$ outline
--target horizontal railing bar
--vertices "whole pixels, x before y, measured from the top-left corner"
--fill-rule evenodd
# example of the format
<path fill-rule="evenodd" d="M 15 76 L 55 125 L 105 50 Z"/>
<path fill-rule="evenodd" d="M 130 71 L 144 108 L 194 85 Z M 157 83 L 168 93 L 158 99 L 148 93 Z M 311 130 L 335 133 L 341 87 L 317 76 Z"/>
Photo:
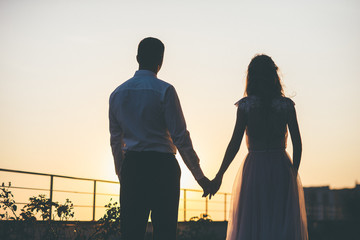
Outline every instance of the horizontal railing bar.
<path fill-rule="evenodd" d="M 91 181 L 95 181 L 107 183 L 119 184 L 119 182 L 107 180 L 103 180 L 87 178 L 74 177 L 68 176 L 51 174 L 41 173 L 32 172 L 17 170 L 6 169 L 0 168 L 0 171 L 10 172 L 17 173 L 28 174 L 44 176 L 51 176 L 60 178 L 64 178 L 78 180 Z M 203 192 L 202 190 L 192 189 L 186 189 L 187 193 L 188 192 L 198 192 L 202 193 Z M 36 190 L 40 190 L 49 191 L 49 189 L 40 189 L 32 188 L 34 189 L 29 188 L 25 188 L 23 189 Z M 217 194 L 222 194 L 220 195 L 229 194 L 227 193 L 217 192 Z M 181 188 L 180 190 L 182 191 L 185 190 L 185 189 Z M 21 187 L 17 187 L 15 188 L 19 188 Z"/>
<path fill-rule="evenodd" d="M 19 189 L 24 190 L 34 190 L 49 191 L 49 189 L 35 188 L 22 187 L 10 186 L 9 188 Z M 76 191 L 60 190 L 53 190 L 53 192 L 60 192 L 69 193 L 86 194 L 94 194 L 91 192 L 86 192 Z M 101 193 L 99 193 L 95 194 L 97 195 L 114 196 L 121 196 L 118 194 Z"/>
<path fill-rule="evenodd" d="M 197 202 L 204 202 L 205 201 L 205 197 L 204 199 L 196 200 L 198 199 L 186 199 L 186 201 Z"/>
<path fill-rule="evenodd" d="M 6 169 L 0 168 L 0 171 L 10 172 L 17 173 L 30 174 L 35 175 L 46 176 L 50 176 L 62 178 L 73 179 L 77 180 L 92 181 L 97 181 L 101 182 L 110 183 L 119 184 L 119 182 L 107 180 L 102 180 L 86 178 L 75 177 L 60 175 L 52 174 L 40 173 L 24 171 L 16 170 Z"/>
<path fill-rule="evenodd" d="M 87 208 L 94 207 L 91 205 L 73 205 L 73 207 L 89 207 Z M 203 209 L 187 209 L 187 211 L 203 211 Z M 210 212 L 223 212 L 223 210 L 210 210 Z M 16 202 L 16 204 L 25 205 L 29 203 L 24 203 Z M 97 208 L 105 208 L 105 206 L 95 206 Z M 184 209 L 179 208 L 179 212 L 180 211 Z M 0 202 L 0 203 L 4 203 L 2 202 Z"/>
<path fill-rule="evenodd" d="M 92 207 L 90 208 L 94 207 L 91 205 L 72 205 L 75 207 L 90 207 L 88 208 Z M 95 206 L 97 208 L 105 208 L 105 206 Z"/>
<path fill-rule="evenodd" d="M 73 205 L 73 207 L 93 207 L 92 205 Z M 25 205 L 30 203 L 16 202 L 15 203 L 15 204 L 24 205 Z M 95 206 L 95 207 L 100 208 L 105 208 L 105 206 Z M 0 201 L 0 203 L 5 203 L 2 201 Z"/>
<path fill-rule="evenodd" d="M 186 190 L 188 192 L 196 192 L 203 193 L 203 190 L 191 189 L 186 189 L 182 188 L 179 190 Z M 226 195 L 230 196 L 229 193 L 219 192 L 217 192 L 216 195 L 221 194 L 221 195 L 228 194 Z"/>
<path fill-rule="evenodd" d="M 59 190 L 52 190 L 55 192 L 71 193 L 84 194 L 89 194 L 93 195 L 93 193 L 89 192 L 81 192 L 75 191 Z M 96 193 L 96 195 L 109 196 L 120 196 L 119 194 L 115 194 L 103 193 Z"/>
<path fill-rule="evenodd" d="M 187 209 L 187 212 L 198 212 L 205 213 L 204 209 Z M 213 211 L 214 212 L 216 211 L 215 210 L 208 210 L 208 211 L 210 214 L 209 214 L 210 216 Z M 183 212 L 183 209 L 179 209 L 179 214 L 182 210 Z M 222 212 L 224 211 L 218 210 L 216 210 L 218 213 L 218 211 Z"/>
<path fill-rule="evenodd" d="M 204 212 L 204 209 L 187 209 L 186 208 L 187 212 L 192 211 L 200 211 Z M 211 213 L 213 210 L 210 210 Z"/>
<path fill-rule="evenodd" d="M 49 191 L 49 189 L 35 188 L 22 187 L 10 186 L 9 188 L 19 189 L 28 190 L 36 190 L 45 191 Z"/>
<path fill-rule="evenodd" d="M 29 203 L 16 202 L 14 203 L 16 204 L 25 205 Z M 0 201 L 0 203 L 5 203 L 2 201 Z"/>
<path fill-rule="evenodd" d="M 74 191 L 60 190 L 53 190 L 53 192 L 69 193 L 84 194 L 92 194 L 94 193 L 88 192 Z"/>
<path fill-rule="evenodd" d="M 121 195 L 117 194 L 113 194 L 103 193 L 96 193 L 96 195 L 110 196 L 115 196 L 119 197 Z"/>
<path fill-rule="evenodd" d="M 224 210 L 209 210 L 209 212 L 224 212 Z"/>

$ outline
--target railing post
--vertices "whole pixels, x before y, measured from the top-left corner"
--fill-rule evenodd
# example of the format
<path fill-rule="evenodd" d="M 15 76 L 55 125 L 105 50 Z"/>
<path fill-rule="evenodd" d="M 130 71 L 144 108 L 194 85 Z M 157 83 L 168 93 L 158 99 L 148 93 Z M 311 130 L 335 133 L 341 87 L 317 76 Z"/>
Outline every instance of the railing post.
<path fill-rule="evenodd" d="M 96 180 L 94 180 L 94 184 L 93 197 L 93 216 L 92 220 L 95 221 L 95 213 L 96 199 Z"/>
<path fill-rule="evenodd" d="M 53 195 L 53 180 L 54 176 L 52 174 L 50 177 L 50 211 L 49 215 L 50 214 L 49 219 L 51 222 L 52 218 L 52 211 Z"/>
<path fill-rule="evenodd" d="M 226 212 L 227 210 L 227 193 L 225 193 L 224 196 L 224 221 L 228 220 L 227 219 L 227 215 L 226 217 L 227 214 Z"/>
<path fill-rule="evenodd" d="M 182 190 L 184 191 L 184 195 L 183 200 L 184 198 L 183 202 L 184 200 L 184 222 L 186 222 L 186 189 Z"/>
<path fill-rule="evenodd" d="M 205 214 L 208 215 L 208 197 L 206 197 L 205 200 Z"/>

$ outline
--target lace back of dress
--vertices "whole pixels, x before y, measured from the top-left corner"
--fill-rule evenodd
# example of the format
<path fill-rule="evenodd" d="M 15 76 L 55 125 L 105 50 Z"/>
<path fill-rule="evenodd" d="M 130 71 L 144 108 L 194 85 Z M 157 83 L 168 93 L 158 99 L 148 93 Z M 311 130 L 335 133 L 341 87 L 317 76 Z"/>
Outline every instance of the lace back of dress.
<path fill-rule="evenodd" d="M 267 100 L 263 100 L 255 96 L 250 96 L 240 100 L 237 104 L 241 111 L 245 111 L 247 118 L 247 127 L 246 132 L 248 147 L 250 149 L 264 150 L 269 149 L 286 148 L 287 134 L 287 118 L 289 110 L 293 103 L 290 99 L 282 97 Z"/>

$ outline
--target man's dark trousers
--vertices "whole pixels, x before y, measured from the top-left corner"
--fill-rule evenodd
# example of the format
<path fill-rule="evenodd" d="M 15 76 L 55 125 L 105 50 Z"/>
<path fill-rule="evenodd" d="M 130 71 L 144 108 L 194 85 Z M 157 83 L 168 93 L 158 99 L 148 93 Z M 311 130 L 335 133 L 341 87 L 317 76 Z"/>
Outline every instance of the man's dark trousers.
<path fill-rule="evenodd" d="M 122 240 L 143 240 L 145 233 L 150 211 L 151 211 L 151 219 L 153 227 L 153 240 L 175 240 L 176 236 L 180 187 L 180 178 L 181 172 L 177 161 L 174 155 L 170 153 L 150 152 L 136 152 L 130 151 L 126 153 L 121 172 L 120 203 L 120 215 Z"/>

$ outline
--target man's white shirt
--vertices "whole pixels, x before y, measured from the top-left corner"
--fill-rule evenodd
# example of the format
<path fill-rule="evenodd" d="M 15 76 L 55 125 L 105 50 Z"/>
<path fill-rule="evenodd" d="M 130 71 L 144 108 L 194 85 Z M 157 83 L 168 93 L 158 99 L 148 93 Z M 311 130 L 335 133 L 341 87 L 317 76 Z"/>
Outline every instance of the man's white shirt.
<path fill-rule="evenodd" d="M 204 176 L 199 164 L 199 159 L 193 148 L 192 143 L 181 108 L 180 102 L 175 89 L 172 85 L 157 78 L 156 73 L 146 70 L 138 70 L 133 77 L 122 84 L 114 90 L 110 97 L 109 106 L 110 133 L 111 135 L 111 145 L 115 163 L 116 172 L 120 176 L 125 151 L 152 151 L 176 154 L 176 148 L 178 149 L 181 156 L 185 163 L 192 173 L 196 180 L 203 178 Z"/>

